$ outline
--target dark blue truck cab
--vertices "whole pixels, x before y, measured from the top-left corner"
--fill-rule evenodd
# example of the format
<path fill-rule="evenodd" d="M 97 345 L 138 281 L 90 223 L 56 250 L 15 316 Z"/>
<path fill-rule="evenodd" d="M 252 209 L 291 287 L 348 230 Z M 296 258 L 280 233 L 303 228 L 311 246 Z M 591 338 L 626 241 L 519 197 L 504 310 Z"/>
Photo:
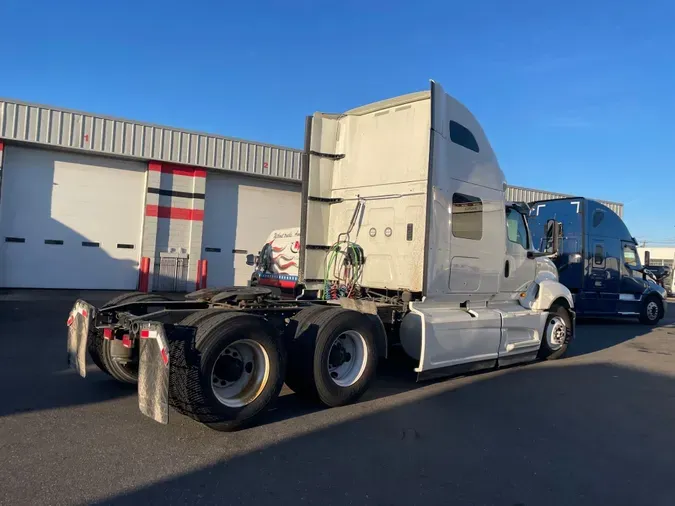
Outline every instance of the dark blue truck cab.
<path fill-rule="evenodd" d="M 552 243 L 554 235 L 558 236 L 558 251 L 552 258 L 559 272 L 559 281 L 571 290 L 574 298 L 575 310 L 579 316 L 635 317 L 645 324 L 654 325 L 665 315 L 667 303 L 667 291 L 655 282 L 641 264 L 637 249 L 637 243 L 620 217 L 607 207 L 596 201 L 583 198 L 564 198 L 552 200 L 531 202 L 529 221 L 534 246 L 542 252 L 553 251 Z M 557 227 L 557 234 L 553 233 L 553 227 Z"/>

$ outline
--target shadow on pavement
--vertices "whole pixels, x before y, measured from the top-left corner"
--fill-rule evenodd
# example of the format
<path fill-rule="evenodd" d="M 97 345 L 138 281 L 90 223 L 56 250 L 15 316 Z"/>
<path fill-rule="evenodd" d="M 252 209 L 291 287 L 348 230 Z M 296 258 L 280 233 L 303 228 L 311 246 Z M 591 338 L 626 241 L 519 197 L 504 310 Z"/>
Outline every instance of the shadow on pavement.
<path fill-rule="evenodd" d="M 0 417 L 19 413 L 97 403 L 137 394 L 135 386 L 121 384 L 94 368 L 88 369 L 86 381 L 68 368 L 66 350 L 66 319 L 72 306 L 73 300 L 25 302 L 17 301 L 0 302 L 0 408 Z"/>
<path fill-rule="evenodd" d="M 377 402 L 364 404 L 360 417 L 340 421 L 338 410 L 332 425 L 317 428 L 311 432 L 217 464 L 105 500 L 100 504 L 375 504 L 379 505 L 448 504 L 645 504 L 672 504 L 671 471 L 675 465 L 675 379 L 614 365 L 599 364 L 566 366 L 551 363 L 489 375 L 475 383 L 449 382 L 433 385 L 425 395 L 382 410 Z M 211 444 L 239 436 L 213 433 Z"/>

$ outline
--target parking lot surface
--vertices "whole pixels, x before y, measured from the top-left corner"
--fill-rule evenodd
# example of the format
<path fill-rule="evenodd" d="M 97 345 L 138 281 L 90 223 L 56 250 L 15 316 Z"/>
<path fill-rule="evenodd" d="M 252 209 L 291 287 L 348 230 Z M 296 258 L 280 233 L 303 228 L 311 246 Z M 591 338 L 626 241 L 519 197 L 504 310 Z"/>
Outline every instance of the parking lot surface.
<path fill-rule="evenodd" d="M 414 505 L 491 504 L 498 505 L 675 504 L 675 310 L 673 302 L 667 319 L 655 329 L 637 323 L 596 321 L 581 323 L 567 359 L 417 385 L 412 372 L 385 364 L 375 387 L 360 404 L 336 409 L 316 409 L 287 390 L 260 425 L 238 433 L 220 434 L 172 412 L 169 425 L 163 426 L 139 414 L 135 389 L 118 384 L 92 367 L 84 380 L 66 367 L 66 320 L 72 297 L 3 297 L 0 306 L 0 504 L 218 504 L 291 506 L 296 504 L 345 505 Z"/>

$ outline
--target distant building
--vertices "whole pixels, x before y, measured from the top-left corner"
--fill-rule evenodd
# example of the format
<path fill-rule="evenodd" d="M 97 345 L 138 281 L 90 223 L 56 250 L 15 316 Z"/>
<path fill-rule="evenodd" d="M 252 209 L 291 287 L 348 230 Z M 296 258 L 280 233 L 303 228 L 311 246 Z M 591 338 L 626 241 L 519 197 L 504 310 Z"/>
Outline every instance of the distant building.
<path fill-rule="evenodd" d="M 506 196 L 507 200 L 519 202 L 530 202 L 542 200 L 548 200 L 560 198 L 579 197 L 586 197 L 596 200 L 609 208 L 616 213 L 619 217 L 623 218 L 623 204 L 615 202 L 596 199 L 592 196 L 582 195 L 571 195 L 552 192 L 544 190 L 540 190 L 509 185 L 506 192 Z"/>
<path fill-rule="evenodd" d="M 637 249 L 643 266 L 645 262 L 645 252 L 649 250 L 650 256 L 650 265 L 659 266 L 663 266 L 667 265 L 671 267 L 671 272 L 675 270 L 675 247 L 658 247 L 642 246 Z M 675 293 L 675 278 L 672 273 L 665 281 L 664 284 L 671 293 Z"/>

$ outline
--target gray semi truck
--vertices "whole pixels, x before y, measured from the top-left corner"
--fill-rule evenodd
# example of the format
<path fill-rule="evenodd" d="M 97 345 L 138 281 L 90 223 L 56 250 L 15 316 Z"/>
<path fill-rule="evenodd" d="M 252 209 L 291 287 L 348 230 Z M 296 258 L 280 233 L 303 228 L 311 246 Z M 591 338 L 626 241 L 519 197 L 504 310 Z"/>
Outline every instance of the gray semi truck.
<path fill-rule="evenodd" d="M 290 300 L 279 299 L 265 286 L 206 289 L 189 294 L 182 300 L 167 300 L 154 293 L 129 293 L 98 308 L 83 300 L 76 301 L 68 319 L 68 363 L 85 377 L 88 359 L 118 381 L 137 383 L 140 412 L 159 422 L 168 423 L 170 407 L 217 430 L 230 431 L 254 423 L 277 398 L 284 382 L 297 394 L 329 407 L 356 402 L 372 384 L 378 365 L 396 345 L 411 357 L 419 379 L 562 357 L 573 338 L 575 317 L 572 293 L 558 281 L 556 268 L 547 255 L 535 250 L 527 220 L 528 206 L 505 201 L 505 178 L 484 132 L 472 114 L 433 81 L 429 90 L 396 97 L 338 114 L 317 113 L 307 119 L 303 169 L 298 286 L 300 295 Z"/>

